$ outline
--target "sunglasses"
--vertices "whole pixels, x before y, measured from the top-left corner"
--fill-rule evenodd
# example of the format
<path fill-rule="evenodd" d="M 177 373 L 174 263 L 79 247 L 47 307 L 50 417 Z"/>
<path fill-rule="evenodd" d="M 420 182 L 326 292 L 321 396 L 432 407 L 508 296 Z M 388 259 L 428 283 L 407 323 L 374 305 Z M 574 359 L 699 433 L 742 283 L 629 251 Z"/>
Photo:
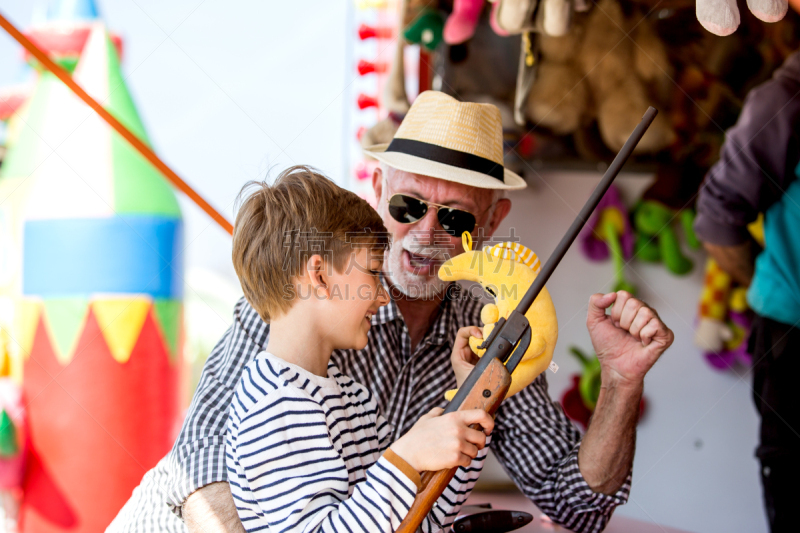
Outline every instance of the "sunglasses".
<path fill-rule="evenodd" d="M 423 219 L 431 207 L 437 210 L 437 218 L 442 228 L 451 236 L 460 237 L 465 231 L 471 233 L 476 225 L 476 217 L 470 212 L 426 201 L 404 194 L 397 193 L 390 196 L 388 200 L 390 216 L 398 222 L 405 224 L 414 224 Z"/>

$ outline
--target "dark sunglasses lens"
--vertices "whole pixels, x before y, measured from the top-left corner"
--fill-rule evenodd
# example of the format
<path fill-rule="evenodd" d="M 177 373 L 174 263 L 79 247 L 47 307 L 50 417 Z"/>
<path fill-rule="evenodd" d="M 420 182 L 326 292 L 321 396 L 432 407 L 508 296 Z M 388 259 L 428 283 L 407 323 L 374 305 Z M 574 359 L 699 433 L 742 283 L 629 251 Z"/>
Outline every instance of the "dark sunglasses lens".
<path fill-rule="evenodd" d="M 438 211 L 438 218 L 441 226 L 447 233 L 455 237 L 460 237 L 465 232 L 471 232 L 475 227 L 476 221 L 475 217 L 471 213 L 457 209 L 450 209 L 440 208 Z"/>
<path fill-rule="evenodd" d="M 415 198 L 400 194 L 394 194 L 389 201 L 389 212 L 392 217 L 399 222 L 404 223 L 413 223 L 417 222 L 423 218 L 427 212 L 427 205 Z"/>

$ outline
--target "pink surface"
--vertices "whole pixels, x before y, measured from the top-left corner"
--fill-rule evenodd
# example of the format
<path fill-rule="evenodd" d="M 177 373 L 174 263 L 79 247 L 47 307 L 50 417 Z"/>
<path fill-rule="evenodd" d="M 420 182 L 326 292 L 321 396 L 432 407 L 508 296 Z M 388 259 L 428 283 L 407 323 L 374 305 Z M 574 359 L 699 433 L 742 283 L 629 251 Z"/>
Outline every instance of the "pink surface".
<path fill-rule="evenodd" d="M 541 519 L 543 514 L 530 500 L 520 493 L 515 491 L 498 493 L 480 492 L 473 493 L 464 505 L 477 505 L 485 503 L 491 503 L 493 509 L 504 509 L 528 512 L 533 515 L 534 519 L 529 525 L 514 531 L 521 533 L 542 533 L 567 532 L 571 531 Z M 613 516 L 603 533 L 690 533 L 685 531 L 652 523 L 644 522 L 619 516 Z"/>

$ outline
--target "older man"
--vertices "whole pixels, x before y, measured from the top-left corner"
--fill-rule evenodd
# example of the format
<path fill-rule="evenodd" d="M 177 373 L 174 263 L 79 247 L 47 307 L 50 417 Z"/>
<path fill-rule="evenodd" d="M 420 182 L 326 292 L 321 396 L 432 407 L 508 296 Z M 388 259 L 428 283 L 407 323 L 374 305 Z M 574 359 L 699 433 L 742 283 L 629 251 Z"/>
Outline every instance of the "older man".
<path fill-rule="evenodd" d="M 422 414 L 443 403 L 443 393 L 456 385 L 448 360 L 458 328 L 479 323 L 481 301 L 451 290 L 435 275 L 438 267 L 449 255 L 462 252 L 461 232 L 473 232 L 476 241 L 493 234 L 511 209 L 511 200 L 501 197 L 504 190 L 525 188 L 525 181 L 502 166 L 502 134 L 499 112 L 494 106 L 458 102 L 441 93 L 427 92 L 418 97 L 390 145 L 367 149 L 381 164 L 372 177 L 379 211 L 394 240 L 384 265 L 384 280 L 393 300 L 373 318 L 366 349 L 333 352 L 338 367 L 372 390 L 384 415 L 393 426 L 395 438 L 405 433 Z M 602 366 L 602 387 L 592 423 L 583 439 L 548 395 L 545 375 L 505 402 L 497 413 L 491 448 L 519 488 L 554 520 L 576 531 L 602 531 L 616 506 L 627 501 L 634 449 L 635 427 L 645 374 L 672 341 L 672 334 L 653 310 L 624 292 L 591 296 L 587 325 Z M 230 398 L 244 365 L 265 347 L 270 328 L 243 298 L 235 308 L 233 325 L 210 355 L 182 431 L 171 453 L 148 473 L 109 530 L 114 531 L 182 531 L 201 532 L 242 531 L 226 480 L 224 435 Z M 604 311 L 615 302 L 610 316 Z"/>

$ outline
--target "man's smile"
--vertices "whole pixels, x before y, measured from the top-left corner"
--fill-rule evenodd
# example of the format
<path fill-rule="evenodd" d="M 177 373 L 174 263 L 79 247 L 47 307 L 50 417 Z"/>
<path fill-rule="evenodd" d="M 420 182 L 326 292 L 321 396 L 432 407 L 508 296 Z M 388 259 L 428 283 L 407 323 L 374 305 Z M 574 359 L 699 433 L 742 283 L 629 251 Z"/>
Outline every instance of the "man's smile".
<path fill-rule="evenodd" d="M 403 264 L 406 269 L 418 275 L 435 276 L 439 267 L 445 260 L 438 254 L 425 255 L 413 253 L 404 248 L 403 253 Z"/>

